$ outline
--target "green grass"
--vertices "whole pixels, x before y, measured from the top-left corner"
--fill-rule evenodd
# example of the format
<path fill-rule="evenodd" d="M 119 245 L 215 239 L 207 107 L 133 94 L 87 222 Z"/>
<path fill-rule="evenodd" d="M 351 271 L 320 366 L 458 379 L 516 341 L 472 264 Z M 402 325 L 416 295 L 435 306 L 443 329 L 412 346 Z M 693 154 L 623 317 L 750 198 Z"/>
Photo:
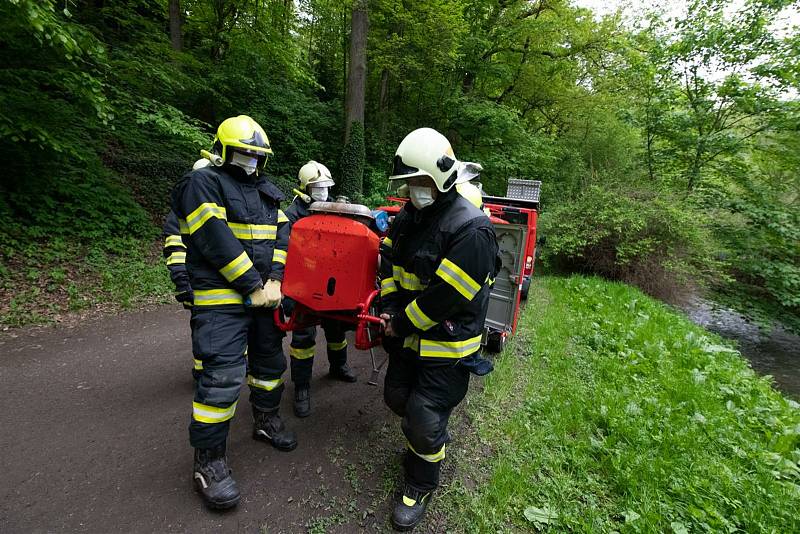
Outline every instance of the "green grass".
<path fill-rule="evenodd" d="M 3 247 L 0 267 L 0 325 L 15 327 L 53 322 L 69 313 L 82 312 L 92 308 L 123 309 L 147 302 L 169 302 L 174 289 L 170 281 L 168 271 L 160 255 L 159 245 L 148 240 L 116 238 L 97 244 L 76 243 L 60 239 L 13 248 Z"/>
<path fill-rule="evenodd" d="M 757 377 L 740 355 L 719 339 L 633 288 L 592 278 L 573 277 L 536 279 L 516 338 L 496 363 L 496 370 L 487 378 L 484 391 L 469 400 L 465 411 L 472 422 L 472 437 L 466 436 L 452 456 L 458 464 L 457 478 L 439 497 L 438 505 L 447 511 L 452 528 L 472 532 L 505 532 L 528 530 L 595 532 L 799 532 L 800 528 L 800 406 L 773 390 L 768 379 Z"/>

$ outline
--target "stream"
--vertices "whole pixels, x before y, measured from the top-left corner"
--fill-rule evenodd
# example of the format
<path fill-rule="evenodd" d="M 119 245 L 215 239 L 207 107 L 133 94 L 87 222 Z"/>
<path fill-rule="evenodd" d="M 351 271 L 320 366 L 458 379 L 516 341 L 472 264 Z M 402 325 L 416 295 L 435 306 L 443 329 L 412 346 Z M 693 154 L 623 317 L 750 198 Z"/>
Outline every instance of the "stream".
<path fill-rule="evenodd" d="M 725 338 L 735 340 L 742 355 L 748 359 L 754 370 L 763 375 L 771 375 L 774 379 L 776 387 L 791 398 L 800 399 L 800 336 L 790 332 L 778 325 L 770 332 L 764 332 L 742 315 L 732 310 L 725 308 L 705 299 L 696 297 L 684 306 L 684 310 L 693 322 Z"/>

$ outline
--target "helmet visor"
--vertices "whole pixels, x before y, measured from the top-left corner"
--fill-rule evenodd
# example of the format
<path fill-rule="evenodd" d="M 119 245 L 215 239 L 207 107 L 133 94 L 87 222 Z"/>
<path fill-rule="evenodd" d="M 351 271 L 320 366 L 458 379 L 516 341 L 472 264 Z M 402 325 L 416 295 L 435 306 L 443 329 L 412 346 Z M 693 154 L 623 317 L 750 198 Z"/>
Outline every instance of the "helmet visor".
<path fill-rule="evenodd" d="M 268 160 L 268 156 L 262 152 L 258 152 L 253 150 L 248 149 L 239 147 L 229 147 L 229 152 L 228 157 L 230 162 L 235 154 L 239 154 L 248 158 L 257 158 L 257 168 L 264 168 Z"/>
<path fill-rule="evenodd" d="M 397 180 L 411 178 L 409 177 L 422 175 L 426 176 L 430 176 L 429 173 L 418 168 L 407 165 L 404 163 L 401 156 L 397 155 L 394 158 L 392 171 L 389 180 Z"/>

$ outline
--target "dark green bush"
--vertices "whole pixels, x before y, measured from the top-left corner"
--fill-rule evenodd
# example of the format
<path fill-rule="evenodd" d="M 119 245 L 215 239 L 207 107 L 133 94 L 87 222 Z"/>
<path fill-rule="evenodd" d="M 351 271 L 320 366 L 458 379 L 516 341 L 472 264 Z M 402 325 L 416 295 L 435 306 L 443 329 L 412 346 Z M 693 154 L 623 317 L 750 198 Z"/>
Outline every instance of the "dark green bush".
<path fill-rule="evenodd" d="M 540 217 L 540 233 L 548 238 L 541 257 L 547 266 L 554 269 L 595 274 L 614 280 L 635 284 L 650 293 L 662 297 L 673 297 L 678 289 L 692 284 L 701 283 L 717 271 L 713 256 L 713 247 L 707 231 L 704 216 L 690 206 L 652 192 L 630 192 L 613 190 L 592 186 L 572 201 L 560 203 Z"/>

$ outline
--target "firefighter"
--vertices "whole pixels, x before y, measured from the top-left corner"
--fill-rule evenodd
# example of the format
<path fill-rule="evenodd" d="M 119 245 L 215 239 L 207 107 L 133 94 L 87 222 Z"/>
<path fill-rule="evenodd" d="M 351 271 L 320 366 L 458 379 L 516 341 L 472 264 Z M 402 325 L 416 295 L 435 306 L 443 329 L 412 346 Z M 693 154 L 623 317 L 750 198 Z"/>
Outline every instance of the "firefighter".
<path fill-rule="evenodd" d="M 178 219 L 174 212 L 170 209 L 163 227 L 164 246 L 162 250 L 175 290 L 175 298 L 187 309 L 191 309 L 194 297 L 189 281 L 189 276 L 185 268 L 186 247 L 182 240 L 181 231 Z M 192 373 L 194 379 L 199 378 L 202 367 L 202 361 L 195 357 Z M 205 158 L 201 158 L 194 163 L 192 169 L 196 170 L 207 166 L 211 163 Z"/>
<path fill-rule="evenodd" d="M 309 417 L 311 408 L 310 387 L 317 332 L 315 326 L 307 329 L 293 331 L 290 347 L 291 377 L 295 387 L 294 412 L 299 417 Z M 335 185 L 330 172 L 326 166 L 315 161 L 310 161 L 300 169 L 298 176 L 300 187 L 295 198 L 286 211 L 286 215 L 292 224 L 310 214 L 309 207 L 313 201 L 328 201 L 330 188 Z M 329 364 L 329 373 L 331 377 L 345 382 L 354 382 L 358 379 L 347 363 L 347 344 L 344 325 L 337 321 L 323 321 L 322 326 L 326 339 Z"/>
<path fill-rule="evenodd" d="M 441 463 L 445 456 L 445 444 L 448 440 L 447 424 L 451 411 L 466 395 L 470 373 L 486 374 L 492 365 L 479 354 L 491 283 L 496 274 L 497 242 L 493 228 L 483 212 L 457 192 L 458 164 L 449 141 L 435 129 L 423 128 L 409 133 L 397 148 L 391 180 L 403 180 L 408 187 L 410 199 L 396 217 L 387 237 L 381 245 L 381 276 L 382 318 L 385 322 L 385 347 L 389 355 L 389 365 L 385 379 L 384 398 L 390 409 L 402 418 L 401 427 L 408 443 L 403 465 L 405 477 L 402 494 L 393 511 L 392 524 L 399 530 L 410 530 L 420 522 L 438 482 Z"/>
<path fill-rule="evenodd" d="M 278 412 L 286 365 L 282 347 L 283 333 L 274 325 L 273 308 L 279 305 L 290 224 L 278 205 L 284 195 L 260 173 L 272 151 L 264 130 L 250 117 L 242 115 L 224 120 L 219 126 L 212 150 L 219 163 L 190 171 L 173 190 L 173 209 L 184 231 L 183 242 L 186 247 L 186 268 L 194 295 L 191 320 L 193 352 L 202 363 L 202 372 L 196 382 L 192 416 L 189 428 L 190 442 L 195 450 L 193 472 L 195 485 L 208 507 L 221 509 L 235 506 L 241 497 L 227 463 L 226 440 L 242 384 L 248 382 L 254 419 L 253 437 L 268 442 L 279 450 L 289 451 L 297 446 L 296 438 L 285 426 Z"/>
<path fill-rule="evenodd" d="M 456 184 L 456 188 L 459 194 L 460 194 L 472 204 L 483 211 L 483 202 L 481 190 L 476 186 L 469 182 Z"/>

